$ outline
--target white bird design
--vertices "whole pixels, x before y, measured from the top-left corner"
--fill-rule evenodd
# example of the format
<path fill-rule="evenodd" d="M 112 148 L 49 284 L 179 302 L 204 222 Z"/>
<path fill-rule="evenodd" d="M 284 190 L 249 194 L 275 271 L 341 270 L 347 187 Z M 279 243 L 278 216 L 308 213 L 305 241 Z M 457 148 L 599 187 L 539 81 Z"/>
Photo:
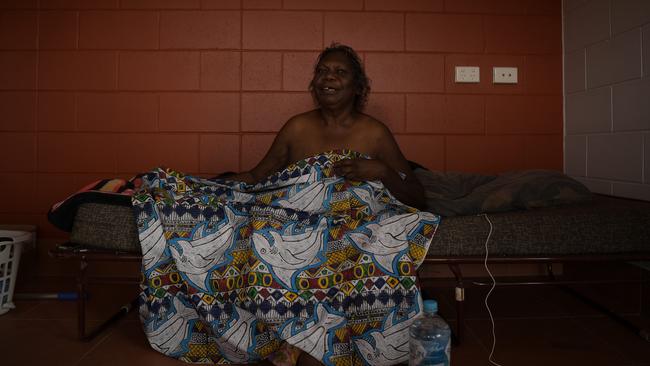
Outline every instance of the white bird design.
<path fill-rule="evenodd" d="M 352 232 L 348 234 L 351 241 L 361 250 L 372 254 L 377 262 L 385 272 L 393 273 L 393 263 L 396 256 L 402 251 L 408 247 L 408 237 L 413 229 L 417 227 L 421 220 L 420 212 L 401 215 L 394 216 L 364 226 L 372 234 L 369 238 L 367 234 L 360 232 Z"/>
<path fill-rule="evenodd" d="M 308 353 L 318 360 L 322 360 L 328 349 L 329 340 L 331 336 L 327 334 L 330 330 L 339 326 L 345 322 L 345 317 L 334 313 L 330 313 L 322 303 L 318 303 L 315 310 L 314 316 L 303 326 L 305 328 L 298 330 L 297 328 L 303 328 L 296 325 L 299 320 L 296 318 L 290 320 L 282 329 L 280 333 L 282 339 Z M 297 329 L 299 333 L 294 333 Z"/>
<path fill-rule="evenodd" d="M 159 326 L 154 329 L 149 329 L 145 326 L 145 331 L 150 344 L 153 348 L 166 355 L 171 355 L 179 351 L 183 340 L 187 337 L 189 329 L 189 323 L 191 320 L 198 319 L 198 315 L 195 309 L 184 305 L 176 296 L 172 301 L 176 312 Z M 156 324 L 152 321 L 151 325 Z"/>
<path fill-rule="evenodd" d="M 246 203 L 251 201 L 254 200 L 254 195 L 249 193 L 243 192 L 233 189 L 232 192 L 232 201 L 235 202 L 242 203 Z"/>
<path fill-rule="evenodd" d="M 409 318 L 397 323 L 394 319 L 396 309 L 389 314 L 384 323 L 383 330 L 373 331 L 370 335 L 373 339 L 375 343 L 374 348 L 366 339 L 360 338 L 354 340 L 354 341 L 361 354 L 370 365 L 393 365 L 407 360 L 409 355 L 409 340 L 408 329 L 414 320 L 416 313 L 414 312 L 410 314 Z"/>
<path fill-rule="evenodd" d="M 324 239 L 325 235 L 324 231 L 327 226 L 327 217 L 322 217 L 316 227 L 299 234 L 289 235 L 285 235 L 272 231 L 269 233 L 273 241 L 270 241 L 262 234 L 255 232 L 252 236 L 252 243 L 253 247 L 261 259 L 268 264 L 279 280 L 288 288 L 292 288 L 292 283 L 291 278 L 296 271 L 309 265 L 316 257 L 323 247 Z"/>
<path fill-rule="evenodd" d="M 143 265 L 145 270 L 148 270 L 155 266 L 155 264 L 159 262 L 164 252 L 166 245 L 166 241 L 163 234 L 163 229 L 159 218 L 154 218 L 147 228 L 139 234 L 143 256 L 142 259 Z"/>
<path fill-rule="evenodd" d="M 180 239 L 175 242 L 178 247 L 174 245 L 169 246 L 179 272 L 184 273 L 190 280 L 194 284 L 201 289 L 207 291 L 208 289 L 205 283 L 211 268 L 225 261 L 225 254 L 232 244 L 235 231 L 240 223 L 244 220 L 244 217 L 236 215 L 227 205 L 224 209 L 228 220 L 215 232 L 202 237 L 204 228 L 200 228 L 192 235 L 199 238 L 190 241 L 188 240 Z"/>
<path fill-rule="evenodd" d="M 228 360 L 238 364 L 247 363 L 249 356 L 248 349 L 251 345 L 253 338 L 252 334 L 255 317 L 247 311 L 234 307 L 236 313 L 231 320 L 227 327 L 226 331 L 220 336 L 216 340 L 220 350 Z M 214 332 L 218 334 L 218 329 Z"/>
<path fill-rule="evenodd" d="M 386 205 L 380 202 L 375 196 L 372 191 L 372 187 L 369 187 L 370 191 L 366 189 L 362 188 L 352 187 L 351 191 L 361 200 L 361 202 L 366 204 L 370 210 L 369 214 L 373 215 L 378 213 L 384 209 Z"/>
<path fill-rule="evenodd" d="M 277 204 L 284 208 L 288 208 L 300 211 L 317 212 L 323 209 L 323 204 L 329 190 L 328 188 L 338 180 L 333 178 L 325 178 L 321 180 L 318 180 L 317 171 L 313 170 L 306 182 L 310 184 L 301 190 L 285 199 L 281 199 L 276 201 Z"/>

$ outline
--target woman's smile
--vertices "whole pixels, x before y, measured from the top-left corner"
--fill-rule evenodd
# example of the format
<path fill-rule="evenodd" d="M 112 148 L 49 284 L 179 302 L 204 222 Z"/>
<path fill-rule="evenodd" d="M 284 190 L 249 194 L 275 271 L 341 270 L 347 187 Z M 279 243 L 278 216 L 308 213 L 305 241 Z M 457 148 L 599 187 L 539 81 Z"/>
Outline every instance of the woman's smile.
<path fill-rule="evenodd" d="M 320 90 L 323 94 L 329 95 L 332 95 L 339 91 L 337 90 L 339 89 L 332 87 L 324 87 L 320 88 Z"/>

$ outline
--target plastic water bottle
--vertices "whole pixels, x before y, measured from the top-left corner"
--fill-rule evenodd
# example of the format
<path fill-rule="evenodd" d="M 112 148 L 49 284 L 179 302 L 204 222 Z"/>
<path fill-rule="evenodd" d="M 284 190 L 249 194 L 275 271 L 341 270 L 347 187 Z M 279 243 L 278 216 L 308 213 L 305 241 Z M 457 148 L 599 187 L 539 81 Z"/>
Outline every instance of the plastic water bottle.
<path fill-rule="evenodd" d="M 409 329 L 410 337 L 410 345 L 409 366 L 450 366 L 450 345 L 451 331 L 448 325 L 441 317 L 437 315 L 438 305 L 435 300 L 424 300 L 424 313 L 416 319 Z"/>

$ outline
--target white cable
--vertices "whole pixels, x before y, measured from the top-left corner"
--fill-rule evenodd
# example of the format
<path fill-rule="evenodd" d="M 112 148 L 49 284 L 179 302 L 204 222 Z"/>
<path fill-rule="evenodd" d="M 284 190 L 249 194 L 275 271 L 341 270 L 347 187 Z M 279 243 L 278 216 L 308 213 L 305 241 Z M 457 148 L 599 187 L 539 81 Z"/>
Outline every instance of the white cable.
<path fill-rule="evenodd" d="M 499 366 L 503 366 L 493 360 L 493 356 L 496 344 L 495 322 L 492 313 L 488 304 L 488 300 L 492 292 L 496 286 L 496 281 L 489 268 L 487 264 L 489 253 L 488 244 L 492 234 L 493 230 L 493 226 L 487 214 L 481 214 L 488 222 L 490 227 L 489 232 L 487 238 L 485 242 L 485 253 L 484 266 L 486 270 L 492 281 L 492 285 L 485 298 L 484 303 L 489 315 L 492 327 L 492 345 L 490 353 L 488 360 L 492 365 Z"/>

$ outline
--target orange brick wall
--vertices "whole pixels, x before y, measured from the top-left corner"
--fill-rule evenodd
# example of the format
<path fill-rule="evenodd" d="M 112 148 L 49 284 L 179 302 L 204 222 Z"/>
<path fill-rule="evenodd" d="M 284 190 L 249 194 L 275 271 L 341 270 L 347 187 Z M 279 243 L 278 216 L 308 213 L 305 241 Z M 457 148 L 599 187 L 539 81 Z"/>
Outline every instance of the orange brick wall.
<path fill-rule="evenodd" d="M 3 0 L 0 5 L 0 191 L 4 192 L 0 213 L 0 223 L 36 223 L 45 237 L 62 235 L 47 223 L 44 215 L 49 206 L 94 179 L 130 175 L 162 164 L 192 174 L 210 175 L 227 170 L 249 169 L 260 159 L 287 117 L 313 107 L 307 88 L 316 54 L 333 40 L 348 44 L 361 53 L 373 84 L 367 111 L 389 125 L 407 158 L 436 170 L 457 170 L 490 173 L 527 168 L 562 169 L 561 0 L 82 0 Z M 490 82 L 492 66 L 517 66 L 520 80 L 518 85 L 495 86 Z M 454 84 L 453 71 L 456 64 L 481 66 L 481 84 Z"/>

